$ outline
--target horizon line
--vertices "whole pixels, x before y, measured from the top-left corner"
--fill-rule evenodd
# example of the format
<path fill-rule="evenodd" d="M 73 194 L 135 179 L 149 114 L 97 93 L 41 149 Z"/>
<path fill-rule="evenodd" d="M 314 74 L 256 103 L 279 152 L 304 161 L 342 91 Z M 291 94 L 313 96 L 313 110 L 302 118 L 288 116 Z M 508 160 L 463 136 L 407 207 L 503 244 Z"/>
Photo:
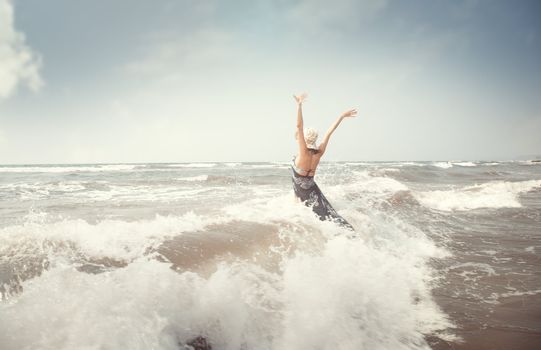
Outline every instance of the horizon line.
<path fill-rule="evenodd" d="M 68 163 L 64 162 L 52 163 L 0 163 L 0 167 L 10 166 L 51 165 L 127 165 L 150 164 L 188 164 L 192 163 L 197 164 L 208 164 L 247 163 L 286 163 L 286 161 L 281 161 L 273 160 L 271 161 L 192 161 L 158 162 L 154 161 L 144 162 L 86 162 Z M 336 161 L 322 160 L 321 163 L 333 163 L 356 162 L 376 163 L 393 162 L 472 162 L 498 162 L 533 161 L 537 161 L 541 162 L 541 157 L 537 156 L 536 158 L 520 159 L 517 158 L 513 159 L 452 159 L 444 160 L 446 159 L 430 160 L 338 160 Z"/>

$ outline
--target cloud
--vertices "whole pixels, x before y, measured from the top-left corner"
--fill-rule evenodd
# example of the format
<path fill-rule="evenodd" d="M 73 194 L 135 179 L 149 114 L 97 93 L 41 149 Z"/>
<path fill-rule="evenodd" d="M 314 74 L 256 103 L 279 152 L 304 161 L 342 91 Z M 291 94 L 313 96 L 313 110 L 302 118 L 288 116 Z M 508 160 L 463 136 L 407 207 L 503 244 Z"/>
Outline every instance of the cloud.
<path fill-rule="evenodd" d="M 8 98 L 14 94 L 19 85 L 25 85 L 33 91 L 37 91 L 43 84 L 39 72 L 41 65 L 41 57 L 25 44 L 25 37 L 23 33 L 16 30 L 14 26 L 14 11 L 13 6 L 10 0 L 0 0 L 0 100 Z"/>
<path fill-rule="evenodd" d="M 130 62 L 124 66 L 125 70 L 130 73 L 141 74 L 154 74 L 171 73 L 170 69 L 178 70 L 178 68 L 191 68 L 214 64 L 221 61 L 234 59 L 232 56 L 235 51 L 233 47 L 233 38 L 229 33 L 213 28 L 202 28 L 186 34 L 169 33 L 162 35 L 157 35 L 149 36 L 146 41 L 144 47 L 144 58 Z"/>
<path fill-rule="evenodd" d="M 296 56 L 286 42 L 297 39 L 304 40 L 310 35 L 335 39 L 332 33 L 344 31 L 354 32 L 358 27 L 370 22 L 379 16 L 387 6 L 387 0 L 336 0 L 329 4 L 324 0 L 302 0 L 290 3 L 284 0 L 280 6 L 272 6 L 265 0 L 260 0 L 253 3 L 252 8 L 246 11 L 255 15 L 247 21 L 246 15 L 235 11 L 227 12 L 225 8 L 220 7 L 220 1 L 203 2 L 204 6 L 190 9 L 190 20 L 178 27 L 168 25 L 169 29 L 151 32 L 141 37 L 141 46 L 136 58 L 129 61 L 122 66 L 123 72 L 136 76 L 154 77 L 159 79 L 165 76 L 170 80 L 186 77 L 188 72 L 207 72 L 217 68 L 230 71 L 265 57 L 276 42 L 276 38 L 282 37 L 280 48 L 286 48 L 282 55 Z M 273 32 L 272 39 L 268 40 L 269 31 Z"/>
<path fill-rule="evenodd" d="M 362 1 L 356 0 L 337 0 L 330 2 L 326 0 L 302 0 L 295 4 L 288 12 L 286 16 L 293 26 L 298 26 L 307 31 L 316 34 L 331 29 L 341 28 L 353 30 L 359 25 L 364 22 L 368 22 L 375 18 L 387 5 L 387 0 L 366 0 Z"/>

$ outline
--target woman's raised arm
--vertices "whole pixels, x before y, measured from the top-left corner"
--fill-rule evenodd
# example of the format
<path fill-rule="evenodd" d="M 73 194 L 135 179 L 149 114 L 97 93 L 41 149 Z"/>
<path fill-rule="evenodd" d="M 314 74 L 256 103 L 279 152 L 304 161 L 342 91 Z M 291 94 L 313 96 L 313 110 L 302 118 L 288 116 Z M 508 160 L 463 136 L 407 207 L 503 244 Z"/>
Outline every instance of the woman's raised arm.
<path fill-rule="evenodd" d="M 337 128 L 340 124 L 344 118 L 350 117 L 354 117 L 357 113 L 356 109 L 352 109 L 343 113 L 330 127 L 326 133 L 321 144 L 320 145 L 319 149 L 321 153 L 324 153 L 326 149 L 327 145 L 332 134 Z"/>
<path fill-rule="evenodd" d="M 306 143 L 304 138 L 303 121 L 302 108 L 302 104 L 306 98 L 308 94 L 304 93 L 301 95 L 297 96 L 293 95 L 293 96 L 297 102 L 298 106 L 297 117 L 297 138 L 299 145 L 300 152 L 307 151 L 307 148 Z"/>

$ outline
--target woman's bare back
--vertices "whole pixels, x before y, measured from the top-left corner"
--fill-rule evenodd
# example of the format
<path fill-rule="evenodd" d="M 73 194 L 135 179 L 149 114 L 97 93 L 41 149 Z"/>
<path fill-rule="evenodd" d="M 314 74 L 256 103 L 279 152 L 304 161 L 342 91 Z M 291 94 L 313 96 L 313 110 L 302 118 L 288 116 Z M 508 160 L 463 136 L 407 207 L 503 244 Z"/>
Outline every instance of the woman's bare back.
<path fill-rule="evenodd" d="M 322 151 L 314 154 L 311 150 L 305 153 L 307 154 L 302 154 L 305 152 L 301 152 L 298 156 L 295 157 L 295 166 L 302 172 L 298 173 L 303 176 L 314 176 L 317 168 L 319 164 L 321 158 L 323 154 Z"/>

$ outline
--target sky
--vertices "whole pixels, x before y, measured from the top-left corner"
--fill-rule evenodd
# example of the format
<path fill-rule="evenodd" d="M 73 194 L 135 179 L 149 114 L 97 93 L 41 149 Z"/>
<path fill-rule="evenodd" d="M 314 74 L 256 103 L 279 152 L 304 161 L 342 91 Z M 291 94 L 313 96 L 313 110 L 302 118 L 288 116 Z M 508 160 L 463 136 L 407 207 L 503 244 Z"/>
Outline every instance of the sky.
<path fill-rule="evenodd" d="M 297 150 L 295 141 L 296 105 L 292 94 L 308 93 L 304 108 L 305 125 L 319 130 L 320 138 L 342 112 L 356 107 L 359 116 L 344 120 L 332 137 L 325 158 L 329 161 L 437 160 L 501 160 L 541 157 L 541 2 L 522 0 L 422 0 L 403 1 L 395 0 L 244 0 L 240 1 L 198 0 L 0 0 L 0 164 L 234 161 L 289 161 Z"/>

